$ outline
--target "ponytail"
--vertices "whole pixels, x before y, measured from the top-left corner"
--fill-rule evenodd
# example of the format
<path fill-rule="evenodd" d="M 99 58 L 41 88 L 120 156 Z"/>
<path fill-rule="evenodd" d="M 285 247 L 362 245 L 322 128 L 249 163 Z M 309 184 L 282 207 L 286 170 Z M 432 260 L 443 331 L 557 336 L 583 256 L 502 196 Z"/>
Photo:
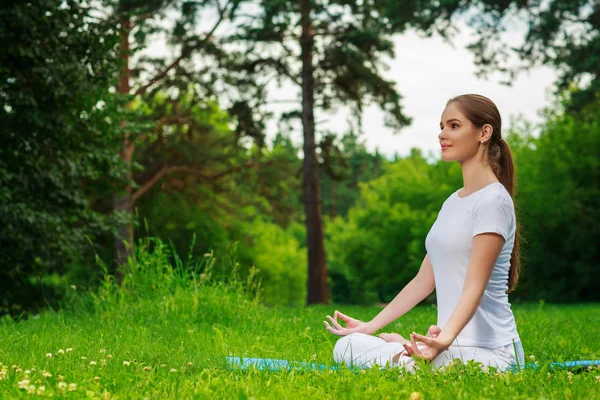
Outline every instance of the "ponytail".
<path fill-rule="evenodd" d="M 488 148 L 488 154 L 490 162 L 496 176 L 510 194 L 514 204 L 514 195 L 516 184 L 516 177 L 512 154 L 510 147 L 506 141 L 501 138 L 494 140 L 494 134 Z M 508 292 L 514 291 L 519 278 L 521 264 L 520 259 L 520 226 L 516 218 L 516 211 L 515 213 L 515 221 L 516 225 L 515 232 L 514 245 L 510 260 L 510 265 L 508 281 Z"/>

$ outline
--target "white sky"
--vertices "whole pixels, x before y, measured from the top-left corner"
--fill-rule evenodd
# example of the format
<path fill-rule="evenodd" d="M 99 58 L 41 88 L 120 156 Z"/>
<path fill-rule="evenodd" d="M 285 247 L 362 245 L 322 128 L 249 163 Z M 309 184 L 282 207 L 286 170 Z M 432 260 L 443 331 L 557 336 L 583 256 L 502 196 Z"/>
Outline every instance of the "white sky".
<path fill-rule="evenodd" d="M 454 47 L 437 37 L 422 38 L 412 31 L 399 35 L 394 39 L 396 58 L 387 62 L 389 69 L 383 75 L 397 82 L 396 87 L 403 97 L 404 114 L 412 118 L 413 123 L 396 134 L 383 124 L 383 114 L 376 105 L 365 109 L 363 120 L 364 139 L 369 150 L 377 149 L 386 156 L 406 156 L 413 147 L 421 148 L 426 155 L 430 150 L 434 158 L 440 158 L 438 138 L 440 117 L 446 102 L 452 96 L 467 93 L 476 93 L 489 97 L 499 108 L 503 122 L 503 134 L 509 129 L 511 117 L 520 114 L 532 122 L 541 122 L 537 111 L 550 104 L 550 90 L 557 73 L 549 67 L 536 68 L 527 73 L 521 73 L 511 86 L 502 85 L 498 76 L 483 80 L 476 78 L 472 53 L 464 47 L 472 41 L 473 30 L 467 27 L 465 22 L 459 22 L 460 32 L 452 39 Z M 316 127 L 317 133 L 327 130 L 342 134 L 348 130 L 348 109 L 341 109 L 332 115 L 315 110 Z M 283 112 L 299 108 L 299 104 L 279 103 L 269 103 L 268 109 L 275 114 L 266 127 L 269 142 L 277 132 L 279 115 Z M 299 88 L 289 84 L 279 88 L 274 84 L 269 90 L 269 101 L 299 99 Z M 514 19 L 504 37 L 514 46 L 521 42 L 525 26 Z M 165 55 L 173 57 L 176 52 L 165 47 L 164 40 L 153 40 L 146 52 L 152 55 Z M 297 144 L 302 144 L 301 124 L 296 123 L 292 132 L 288 132 Z"/>
<path fill-rule="evenodd" d="M 387 78 L 396 81 L 396 87 L 403 97 L 404 114 L 412 118 L 412 124 L 396 134 L 383 124 L 383 114 L 375 104 L 365 110 L 363 118 L 364 139 L 369 150 L 377 149 L 383 154 L 391 158 L 395 154 L 402 156 L 408 155 L 413 147 L 422 149 L 424 154 L 431 150 L 434 157 L 439 158 L 441 153 L 438 140 L 440 118 L 447 100 L 452 96 L 468 93 L 478 93 L 493 100 L 501 113 L 504 133 L 509 129 L 511 117 L 521 114 L 530 122 L 541 122 L 538 112 L 541 108 L 550 105 L 550 89 L 556 77 L 555 71 L 547 66 L 519 74 L 511 87 L 501 84 L 498 76 L 485 80 L 476 78 L 473 54 L 464 47 L 471 42 L 469 29 L 465 29 L 453 39 L 454 48 L 439 37 L 422 38 L 412 31 L 395 38 L 396 58 L 388 63 L 390 69 L 384 73 Z M 316 113 L 317 130 L 330 130 L 341 134 L 348 130 L 348 110 L 342 108 L 335 115 Z M 271 99 L 294 99 L 293 88 L 290 86 L 280 89 L 274 87 L 270 93 Z M 276 114 L 291 109 L 291 105 L 275 104 L 269 108 Z M 278 131 L 275 117 L 268 125 L 269 137 Z M 296 143 L 301 143 L 302 136 L 299 130 L 292 135 Z"/>

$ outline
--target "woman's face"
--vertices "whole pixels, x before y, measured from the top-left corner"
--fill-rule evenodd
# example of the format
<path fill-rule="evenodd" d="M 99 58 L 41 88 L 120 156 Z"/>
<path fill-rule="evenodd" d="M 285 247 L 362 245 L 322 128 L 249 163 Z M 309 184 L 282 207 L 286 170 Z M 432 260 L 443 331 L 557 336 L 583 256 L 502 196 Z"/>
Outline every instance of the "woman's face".
<path fill-rule="evenodd" d="M 446 107 L 441 117 L 440 126 L 441 131 L 438 137 L 442 150 L 442 160 L 447 161 L 462 161 L 470 159 L 476 155 L 482 145 L 479 141 L 485 140 L 482 134 L 482 129 L 475 127 L 470 120 L 468 120 L 454 103 L 450 103 Z"/>

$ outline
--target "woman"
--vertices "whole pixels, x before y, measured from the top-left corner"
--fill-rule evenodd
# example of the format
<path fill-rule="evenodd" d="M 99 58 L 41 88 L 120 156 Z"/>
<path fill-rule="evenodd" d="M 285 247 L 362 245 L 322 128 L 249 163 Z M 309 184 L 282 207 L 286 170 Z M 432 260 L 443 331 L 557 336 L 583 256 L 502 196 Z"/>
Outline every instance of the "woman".
<path fill-rule="evenodd" d="M 439 138 L 443 160 L 460 162 L 464 186 L 447 198 L 425 240 L 427 253 L 417 274 L 383 310 L 368 323 L 356 320 L 337 311 L 324 322 L 326 329 L 332 333 L 343 337 L 337 341 L 334 350 L 334 361 L 365 367 L 374 365 L 399 365 L 414 371 L 415 358 L 430 360 L 435 367 L 451 364 L 457 358 L 463 361 L 472 360 L 504 370 L 515 364 L 524 365 L 523 350 L 507 293 L 515 288 L 519 275 L 518 227 L 513 204 L 514 168 L 510 148 L 501 136 L 501 116 L 495 104 L 483 95 L 467 94 L 449 99 L 441 117 Z M 383 333 L 377 337 L 372 335 L 410 310 L 431 293 L 436 288 L 438 314 L 437 325 L 431 326 L 426 335 L 411 333 L 410 341 L 395 333 Z M 347 324 L 344 328 L 338 321 L 338 317 Z"/>

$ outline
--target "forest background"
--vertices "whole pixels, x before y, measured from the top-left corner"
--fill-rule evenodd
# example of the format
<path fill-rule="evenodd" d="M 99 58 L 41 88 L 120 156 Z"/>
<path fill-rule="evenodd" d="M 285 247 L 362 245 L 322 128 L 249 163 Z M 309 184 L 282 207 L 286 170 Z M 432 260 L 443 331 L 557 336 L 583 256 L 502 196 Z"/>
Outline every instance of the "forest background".
<path fill-rule="evenodd" d="M 201 259 L 212 253 L 215 279 L 225 279 L 235 272 L 260 278 L 264 304 L 297 305 L 323 303 L 373 304 L 390 301 L 415 274 L 425 254 L 424 240 L 444 200 L 462 185 L 460 165 L 435 159 L 415 148 L 405 157 L 388 158 L 364 145 L 370 130 L 360 123 L 365 106 L 376 103 L 384 111 L 387 124 L 399 132 L 412 121 L 402 110 L 400 89 L 383 77 L 382 56 L 394 57 L 390 39 L 412 28 L 426 34 L 446 35 L 458 15 L 469 10 L 480 35 L 471 47 L 482 74 L 499 71 L 509 80 L 534 65 L 551 65 L 558 73 L 554 97 L 539 126 L 522 119 L 502 134 L 512 148 L 517 170 L 516 213 L 522 228 L 523 275 L 512 301 L 586 302 L 599 300 L 600 258 L 598 250 L 600 123 L 600 11 L 595 1 L 415 1 L 401 2 L 366 0 L 272 1 L 212 0 L 195 1 L 131 0 L 94 2 L 42 0 L 34 2 L 12 2 L 0 11 L 0 141 L 0 314 L 22 315 L 62 303 L 70 291 L 96 287 L 106 272 L 117 277 L 134 244 L 150 235 L 170 244 L 172 264 L 183 268 L 177 255 Z M 282 116 L 275 139 L 266 140 L 266 91 L 271 80 L 291 82 L 301 88 L 296 110 Z M 503 47 L 497 40 L 507 17 L 524 14 L 530 26 L 523 48 Z M 355 117 L 354 128 L 335 132 L 320 130 L 313 110 L 327 111 L 349 106 Z M 149 36 L 164 31 L 176 57 L 132 57 L 147 46 Z M 290 132 L 300 121 L 304 146 L 295 145 Z M 519 64 L 505 64 L 509 50 L 518 56 Z"/>

